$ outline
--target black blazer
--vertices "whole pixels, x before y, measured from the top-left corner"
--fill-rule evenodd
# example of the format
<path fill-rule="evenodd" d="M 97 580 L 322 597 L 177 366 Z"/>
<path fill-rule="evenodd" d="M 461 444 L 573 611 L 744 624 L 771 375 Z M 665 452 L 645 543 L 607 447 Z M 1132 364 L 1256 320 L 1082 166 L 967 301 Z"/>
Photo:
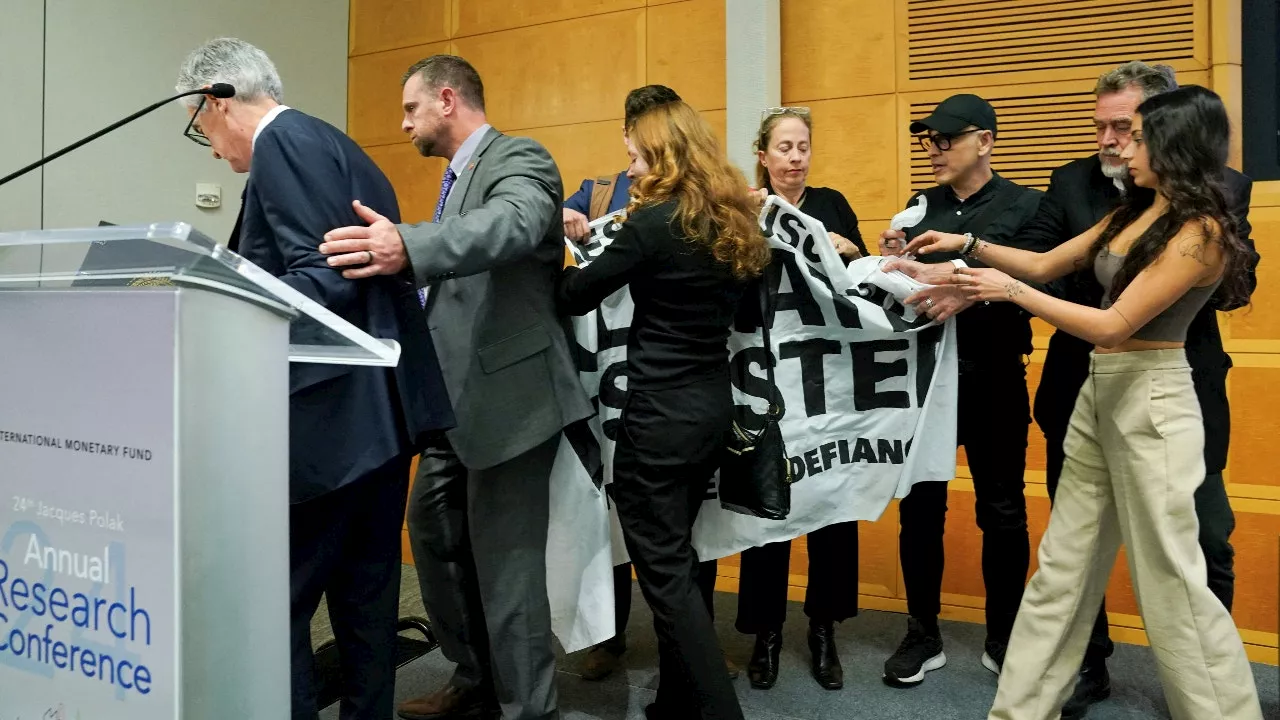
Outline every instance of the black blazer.
<path fill-rule="evenodd" d="M 1112 180 L 1103 175 L 1097 154 L 1068 163 L 1056 169 L 1034 219 L 1019 233 L 1029 247 L 1044 252 L 1090 229 L 1118 204 L 1121 195 Z M 1236 309 L 1215 298 L 1201 309 L 1188 328 L 1186 349 L 1206 426 L 1205 456 L 1208 473 L 1220 472 L 1226 465 L 1230 418 L 1225 381 L 1231 362 L 1223 348 L 1215 311 Z M 1087 375 L 1089 343 L 1060 330 L 1052 336 L 1035 402 L 1036 421 L 1049 433 L 1064 423 Z M 1257 287 L 1254 271 L 1259 260 L 1247 218 L 1253 181 L 1231 168 L 1223 169 L 1230 210 L 1237 223 L 1239 236 L 1252 255 L 1249 292 Z M 1057 297 L 1100 308 L 1103 290 L 1090 268 L 1054 282 L 1049 288 Z"/>
<path fill-rule="evenodd" d="M 407 277 L 385 276 L 351 282 L 329 267 L 318 247 L 329 228 L 363 224 L 351 206 L 357 198 L 397 223 L 398 206 L 392 185 L 366 154 L 346 135 L 323 121 L 294 110 L 284 110 L 262 131 L 255 143 L 243 204 L 238 245 L 241 255 L 376 338 L 398 340 L 403 351 L 396 369 L 296 363 L 290 364 L 290 502 L 302 502 L 354 482 L 396 458 L 420 450 L 431 432 L 452 427 L 454 418 L 430 335 L 412 282 Z"/>

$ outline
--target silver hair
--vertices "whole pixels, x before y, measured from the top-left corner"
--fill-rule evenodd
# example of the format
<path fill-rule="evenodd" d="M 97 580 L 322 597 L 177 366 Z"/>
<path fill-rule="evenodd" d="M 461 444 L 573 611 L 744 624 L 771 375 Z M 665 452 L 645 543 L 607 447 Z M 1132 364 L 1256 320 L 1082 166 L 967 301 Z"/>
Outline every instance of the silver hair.
<path fill-rule="evenodd" d="M 178 92 L 194 90 L 216 83 L 227 83 L 235 87 L 235 99 L 251 102 L 267 97 L 279 103 L 283 103 L 283 88 L 277 69 L 265 52 L 247 42 L 234 38 L 219 38 L 206 43 L 191 53 L 184 62 L 179 72 L 176 88 Z M 197 106 L 202 96 L 196 95 L 183 98 L 183 102 L 192 109 Z"/>
<path fill-rule="evenodd" d="M 1174 68 L 1163 64 L 1149 65 L 1140 61 L 1130 61 L 1100 76 L 1095 87 L 1095 96 L 1120 92 L 1132 86 L 1138 87 L 1142 93 L 1143 100 L 1178 88 Z"/>

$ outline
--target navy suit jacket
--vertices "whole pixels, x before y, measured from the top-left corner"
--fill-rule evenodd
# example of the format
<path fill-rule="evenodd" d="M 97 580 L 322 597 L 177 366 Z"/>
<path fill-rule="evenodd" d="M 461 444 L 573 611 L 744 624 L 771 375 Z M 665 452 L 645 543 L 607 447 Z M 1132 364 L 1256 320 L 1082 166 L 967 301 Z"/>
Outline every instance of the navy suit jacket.
<path fill-rule="evenodd" d="M 630 201 L 629 190 L 631 182 L 626 173 L 622 172 L 616 175 L 613 184 L 614 188 L 607 212 L 616 212 L 625 208 Z M 589 207 L 595 183 L 595 179 L 588 179 L 583 181 L 579 189 L 572 195 L 564 201 L 564 207 L 572 209 L 589 216 Z"/>
<path fill-rule="evenodd" d="M 344 133 L 320 120 L 291 109 L 280 113 L 261 133 L 255 143 L 244 197 L 238 247 L 242 256 L 376 338 L 397 340 L 402 348 L 400 363 L 395 369 L 302 363 L 290 364 L 290 502 L 302 502 L 350 484 L 402 456 L 419 451 L 433 432 L 453 427 L 454 418 L 427 325 L 411 279 L 401 276 L 382 276 L 357 281 L 345 280 L 338 271 L 330 268 L 318 248 L 330 228 L 366 224 L 353 212 L 352 201 L 357 198 L 398 223 L 398 204 L 391 184 L 368 156 Z"/>

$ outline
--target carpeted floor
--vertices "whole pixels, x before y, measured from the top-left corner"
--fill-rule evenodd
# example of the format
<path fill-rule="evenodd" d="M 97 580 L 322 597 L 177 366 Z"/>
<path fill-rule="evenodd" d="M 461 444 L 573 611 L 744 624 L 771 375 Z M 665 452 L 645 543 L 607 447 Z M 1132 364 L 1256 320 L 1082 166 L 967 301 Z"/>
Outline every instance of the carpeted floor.
<path fill-rule="evenodd" d="M 983 628 L 973 623 L 943 623 L 944 640 L 949 663 L 945 668 L 929 674 L 925 684 L 907 691 L 886 687 L 880 680 L 883 661 L 893 652 L 905 631 L 905 619 L 902 615 L 868 611 L 838 627 L 838 640 L 846 682 L 843 691 L 824 691 L 809 676 L 805 632 L 807 624 L 800 605 L 792 602 L 785 628 L 782 671 L 777 685 L 769 691 L 752 690 L 744 674 L 735 682 L 747 718 L 754 720 L 849 720 L 861 718 L 883 720 L 972 720 L 985 718 L 995 691 L 996 677 L 981 665 Z M 628 634 L 629 651 L 624 657 L 625 669 L 601 682 L 586 682 L 577 673 L 582 654 L 561 658 L 559 678 L 560 707 L 565 720 L 644 720 L 643 707 L 655 698 L 657 657 L 650 612 L 634 586 L 635 599 Z M 1118 645 L 1110 664 L 1113 681 L 1113 698 L 1094 707 L 1088 716 L 1092 720 L 1143 720 L 1169 717 L 1156 676 L 1155 662 L 1148 647 Z M 437 650 L 399 670 L 396 698 L 405 699 L 432 692 L 448 680 L 453 667 Z M 717 594 L 717 623 L 725 652 L 744 667 L 751 651 L 751 638 L 738 634 L 732 626 L 737 596 Z M 1266 720 L 1280 720 L 1280 673 L 1275 666 L 1254 665 L 1254 672 Z M 423 615 L 413 568 L 406 567 L 402 587 L 402 615 Z M 330 638 L 329 624 L 322 608 L 315 622 L 316 645 Z M 322 720 L 338 720 L 336 705 L 321 713 Z"/>

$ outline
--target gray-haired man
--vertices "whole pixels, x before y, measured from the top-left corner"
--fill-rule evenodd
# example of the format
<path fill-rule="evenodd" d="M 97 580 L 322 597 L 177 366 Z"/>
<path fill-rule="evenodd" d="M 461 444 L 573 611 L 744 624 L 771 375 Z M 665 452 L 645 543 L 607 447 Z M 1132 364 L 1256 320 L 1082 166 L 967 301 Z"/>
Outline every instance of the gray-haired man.
<path fill-rule="evenodd" d="M 290 365 L 289 465 L 292 710 L 293 720 L 315 720 L 317 711 L 310 624 L 323 594 L 326 598 L 341 661 L 342 689 L 340 715 L 343 720 L 385 720 L 394 708 L 394 655 L 400 572 L 400 535 L 411 460 L 430 434 L 454 424 L 443 380 L 413 286 L 403 278 L 344 279 L 317 250 L 323 232 L 337 224 L 359 221 L 351 205 L 357 196 L 378 202 L 392 216 L 398 213 L 393 188 L 371 159 L 348 137 L 329 124 L 283 105 L 282 83 L 267 54 L 240 39 L 224 38 L 211 41 L 189 55 L 178 77 L 180 92 L 228 82 L 236 87 L 235 98 L 192 97 L 187 135 L 241 172 L 248 172 L 239 234 L 239 252 L 262 269 L 376 337 L 397 340 L 402 348 L 401 366 L 393 369 L 310 364 Z"/>
<path fill-rule="evenodd" d="M 408 512 L 409 532 L 426 605 L 446 656 L 459 665 L 450 683 L 436 693 L 401 705 L 400 716 L 413 720 L 484 716 L 500 704 L 507 720 L 539 720 L 558 716 L 545 559 L 549 517 L 549 477 L 563 428 L 594 413 L 578 379 L 565 332 L 554 308 L 554 284 L 564 259 L 561 175 L 547 151 L 531 139 L 506 136 L 487 125 L 482 80 L 470 64 L 456 56 L 436 55 L 414 64 L 404 76 L 402 128 L 423 155 L 450 159 L 433 223 L 398 225 L 366 207 L 359 210 L 367 225 L 330 231 L 321 249 L 333 263 L 351 277 L 410 272 L 424 292 L 425 310 L 436 341 L 459 425 L 424 453 Z"/>

